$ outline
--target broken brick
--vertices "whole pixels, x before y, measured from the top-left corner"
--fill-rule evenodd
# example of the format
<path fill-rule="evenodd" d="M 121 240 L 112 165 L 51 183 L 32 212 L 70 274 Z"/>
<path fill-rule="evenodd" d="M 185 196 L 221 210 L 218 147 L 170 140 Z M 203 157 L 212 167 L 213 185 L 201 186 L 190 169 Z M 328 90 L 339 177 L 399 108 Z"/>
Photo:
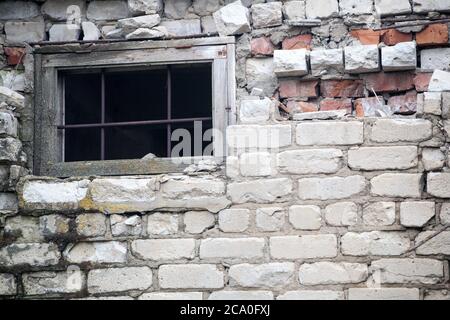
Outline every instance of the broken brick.
<path fill-rule="evenodd" d="M 416 34 L 416 41 L 419 46 L 439 45 L 444 44 L 448 44 L 449 38 L 449 33 L 447 24 L 434 24 L 430 25 L 422 31 Z"/>
<path fill-rule="evenodd" d="M 386 73 L 382 72 L 380 73 L 368 74 L 363 76 L 367 90 L 371 91 L 371 93 L 373 89 L 376 92 L 394 92 L 405 91 L 410 90 L 414 88 L 414 73 L 408 72 L 404 72 Z"/>
<path fill-rule="evenodd" d="M 26 50 L 25 48 L 15 47 L 5 47 L 4 50 L 5 54 L 7 57 L 7 61 L 8 65 L 14 66 L 18 65 L 22 63 L 25 55 Z"/>
<path fill-rule="evenodd" d="M 310 34 L 306 34 L 304 35 L 300 35 L 283 40 L 282 44 L 282 48 L 283 50 L 304 49 L 309 49 L 311 48 L 312 40 L 312 35 Z"/>
<path fill-rule="evenodd" d="M 319 92 L 317 92 L 319 81 L 317 80 L 310 81 L 290 80 L 281 80 L 279 88 L 280 96 L 281 98 L 304 97 L 317 97 Z"/>
<path fill-rule="evenodd" d="M 417 111 L 417 92 L 415 91 L 410 91 L 403 95 L 390 97 L 388 101 L 388 104 L 395 113 L 398 114 L 408 115 L 413 114 Z"/>
<path fill-rule="evenodd" d="M 274 47 L 270 39 L 266 37 L 259 37 L 261 38 L 256 38 L 251 40 L 251 54 L 254 56 L 262 56 L 273 55 L 274 49 Z"/>
<path fill-rule="evenodd" d="M 380 102 L 384 104 L 384 99 L 381 97 L 371 97 L 369 98 L 363 98 L 355 100 L 355 109 L 356 117 L 372 116 L 372 113 L 367 111 L 371 110 L 375 110 L 380 108 Z"/>
<path fill-rule="evenodd" d="M 318 111 L 318 105 L 315 103 L 299 101 L 288 101 L 287 105 L 287 109 L 288 109 L 290 113 L 294 113 L 313 112 Z"/>
<path fill-rule="evenodd" d="M 368 45 L 379 44 L 380 40 L 381 33 L 378 31 L 374 31 L 370 29 L 357 29 L 359 30 L 355 30 L 351 31 L 351 36 L 358 39 L 362 45 Z"/>
<path fill-rule="evenodd" d="M 423 92 L 428 91 L 428 87 L 432 77 L 432 73 L 427 73 L 423 72 L 425 73 L 417 73 L 413 79 L 415 88 L 416 88 L 416 91 L 421 92 Z"/>
<path fill-rule="evenodd" d="M 389 46 L 393 46 L 399 43 L 412 41 L 413 40 L 412 33 L 403 33 L 395 29 L 387 29 L 389 30 L 385 30 L 382 34 L 381 41 L 384 43 Z"/>
<path fill-rule="evenodd" d="M 321 93 L 324 97 L 333 98 L 339 98 L 364 97 L 364 85 L 362 80 L 325 80 L 327 81 L 322 81 L 321 86 Z"/>
<path fill-rule="evenodd" d="M 341 99 L 331 99 L 327 98 L 329 99 L 325 99 L 320 102 L 320 109 L 321 111 L 340 110 L 346 110 L 349 112 L 353 111 L 352 110 L 352 99 L 347 98 Z"/>

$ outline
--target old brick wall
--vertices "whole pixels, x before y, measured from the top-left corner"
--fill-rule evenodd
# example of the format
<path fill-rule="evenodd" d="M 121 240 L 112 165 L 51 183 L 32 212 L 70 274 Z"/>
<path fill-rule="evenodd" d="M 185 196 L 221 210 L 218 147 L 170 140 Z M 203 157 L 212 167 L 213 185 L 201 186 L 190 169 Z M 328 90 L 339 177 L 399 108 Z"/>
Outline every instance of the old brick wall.
<path fill-rule="evenodd" d="M 183 298 L 188 299 L 450 299 L 449 284 L 450 229 L 444 229 L 450 222 L 450 107 L 450 58 L 447 22 L 436 22 L 429 26 L 405 26 L 405 20 L 446 19 L 450 10 L 448 1 L 410 0 L 385 1 L 317 0 L 272 2 L 246 1 L 239 2 L 206 0 L 160 1 L 155 0 L 103 1 L 2 1 L 0 6 L 0 297 L 40 298 L 135 299 Z M 225 165 L 209 166 L 210 171 L 135 177 L 74 177 L 63 180 L 29 175 L 33 156 L 33 58 L 27 42 L 138 38 L 213 36 L 236 35 L 238 123 L 227 129 L 229 152 Z M 67 5 L 77 4 L 82 18 L 78 28 L 67 28 Z"/>

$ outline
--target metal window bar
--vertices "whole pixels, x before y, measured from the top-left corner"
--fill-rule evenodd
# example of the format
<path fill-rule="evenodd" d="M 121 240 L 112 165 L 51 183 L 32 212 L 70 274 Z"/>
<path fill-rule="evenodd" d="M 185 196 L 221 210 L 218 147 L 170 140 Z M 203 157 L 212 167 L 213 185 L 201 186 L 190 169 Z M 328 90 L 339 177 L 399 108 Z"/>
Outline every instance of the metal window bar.
<path fill-rule="evenodd" d="M 106 96 L 105 73 L 104 69 L 101 70 L 101 123 L 81 124 L 65 124 L 65 116 L 62 120 L 64 124 L 56 126 L 58 130 L 76 129 L 97 128 L 101 128 L 101 160 L 105 160 L 106 141 L 105 128 L 115 127 L 134 126 L 148 125 L 167 124 L 167 157 L 170 157 L 171 151 L 171 136 L 172 124 L 179 123 L 184 123 L 200 121 L 210 121 L 214 119 L 211 117 L 184 118 L 176 119 L 172 119 L 172 75 L 170 66 L 167 66 L 167 119 L 119 122 L 106 122 Z M 64 91 L 65 89 L 65 82 L 64 84 Z M 65 98 L 63 98 L 64 102 Z"/>

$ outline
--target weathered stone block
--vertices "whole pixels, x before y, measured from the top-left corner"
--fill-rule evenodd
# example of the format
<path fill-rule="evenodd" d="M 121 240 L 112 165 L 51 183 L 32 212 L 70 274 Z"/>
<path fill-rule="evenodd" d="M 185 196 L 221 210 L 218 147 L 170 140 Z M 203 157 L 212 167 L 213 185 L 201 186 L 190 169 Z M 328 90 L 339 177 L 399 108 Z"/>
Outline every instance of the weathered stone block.
<path fill-rule="evenodd" d="M 87 13 L 87 18 L 90 20 L 106 20 L 106 21 L 122 19 L 128 17 L 130 13 L 129 10 L 127 1 L 117 0 L 104 0 L 100 1 L 96 0 L 97 1 L 91 1 L 88 6 Z"/>
<path fill-rule="evenodd" d="M 444 267 L 442 261 L 427 259 L 416 258 L 412 259 L 383 259 L 371 262 L 371 272 L 376 273 L 379 278 L 379 281 L 383 284 L 435 284 L 441 282 L 444 276 Z"/>
<path fill-rule="evenodd" d="M 271 96 L 274 92 L 278 85 L 276 76 L 274 70 L 273 57 L 267 58 L 256 58 L 246 59 L 246 65 L 245 72 L 247 83 L 247 88 L 250 90 L 254 88 L 261 88 L 266 96 Z"/>
<path fill-rule="evenodd" d="M 296 140 L 298 145 L 350 145 L 363 143 L 363 123 L 358 121 L 350 121 L 348 122 L 330 122 L 302 123 L 297 125 L 296 130 Z"/>
<path fill-rule="evenodd" d="M 350 176 L 344 178 L 340 177 L 322 178 L 306 178 L 298 180 L 299 187 L 297 192 L 301 200 L 319 200 L 342 199 L 357 195 L 363 192 L 366 188 L 367 183 L 365 178 L 362 176 Z"/>
<path fill-rule="evenodd" d="M 246 209 L 227 209 L 219 212 L 219 220 L 218 218 L 219 229 L 223 232 L 243 232 L 247 230 L 249 226 L 250 220 L 250 210 Z"/>
<path fill-rule="evenodd" d="M 294 50 L 275 50 L 274 53 L 273 64 L 274 62 L 274 71 L 276 75 L 280 77 L 295 76 L 302 76 L 308 74 L 308 67 L 306 59 L 307 51 L 304 49 L 296 49 Z"/>
<path fill-rule="evenodd" d="M 411 6 L 409 0 L 404 0 L 394 1 L 394 2 L 390 0 L 375 0 L 375 8 L 378 15 L 383 16 L 395 15 L 408 14 L 411 12 Z"/>
<path fill-rule="evenodd" d="M 413 0 L 413 9 L 415 13 L 422 13 L 431 12 L 442 11 L 446 12 L 450 11 L 450 4 L 445 0 Z"/>
<path fill-rule="evenodd" d="M 441 208 L 440 215 L 440 220 L 442 224 L 450 224 L 450 203 L 443 203 Z"/>
<path fill-rule="evenodd" d="M 275 109 L 275 104 L 270 98 L 266 98 L 261 100 L 244 100 L 241 102 L 240 113 L 240 119 L 242 123 L 261 123 L 267 122 L 270 118 L 271 114 Z"/>
<path fill-rule="evenodd" d="M 16 108 L 21 109 L 24 107 L 25 101 L 25 97 L 7 87 L 1 86 L 0 87 L 0 103 L 4 102 L 6 104 Z"/>
<path fill-rule="evenodd" d="M 99 293 L 120 292 L 132 290 L 148 290 L 152 285 L 152 270 L 148 267 L 128 267 L 126 268 L 112 268 L 91 270 L 88 275 L 88 289 L 89 293 Z"/>
<path fill-rule="evenodd" d="M 424 95 L 423 108 L 423 112 L 427 114 L 431 114 L 439 116 L 442 114 L 442 93 L 440 92 L 425 92 Z"/>
<path fill-rule="evenodd" d="M 373 5 L 373 1 L 371 0 L 339 0 L 340 15 L 356 15 L 354 16 L 367 14 L 367 13 L 372 11 Z"/>
<path fill-rule="evenodd" d="M 196 234 L 200 234 L 207 230 L 215 225 L 215 217 L 212 213 L 204 211 L 189 211 L 184 214 L 184 224 L 186 233 Z"/>
<path fill-rule="evenodd" d="M 302 285 L 324 285 L 341 284 L 360 283 L 366 280 L 368 276 L 368 269 L 366 264 L 352 263 L 348 263 L 344 262 L 340 263 L 326 262 L 316 262 L 318 263 L 302 264 L 299 269 L 299 280 Z"/>
<path fill-rule="evenodd" d="M 449 91 L 450 91 L 450 72 L 447 72 L 439 70 L 435 70 L 431 79 L 430 84 L 428 90 L 432 92 Z"/>
<path fill-rule="evenodd" d="M 35 17 L 39 15 L 39 8 L 37 4 L 32 2 L 24 1 L 2 1 L 0 4 L 0 20 L 8 20 L 25 19 L 29 19 Z"/>
<path fill-rule="evenodd" d="M 184 289 L 214 289 L 223 288 L 224 284 L 224 276 L 223 271 L 219 270 L 215 265 L 204 264 L 196 265 L 191 264 L 189 265 L 184 265 L 164 265 L 159 268 L 158 277 L 160 287 L 166 289 L 178 289 L 176 288 Z"/>
<path fill-rule="evenodd" d="M 13 137 L 17 137 L 18 131 L 18 122 L 16 118 L 15 118 L 13 114 L 6 112 L 0 112 L 0 135 L 7 135 Z"/>
<path fill-rule="evenodd" d="M 269 176 L 274 174 L 275 172 L 273 165 L 272 155 L 267 152 L 253 152 L 249 153 L 245 153 L 241 155 L 239 163 L 240 172 L 243 176 L 250 177 L 256 177 Z"/>
<path fill-rule="evenodd" d="M 266 208 L 260 208 L 256 210 L 256 226 L 260 231 L 269 232 L 280 231 L 285 223 L 285 212 L 283 208 L 275 207 L 268 207 Z"/>
<path fill-rule="evenodd" d="M 365 45 L 363 46 L 351 46 L 345 47 L 345 71 L 349 73 L 361 73 L 376 72 L 380 70 L 380 65 L 379 63 L 380 59 L 379 50 L 377 45 Z"/>
<path fill-rule="evenodd" d="M 420 294 L 419 289 L 415 288 L 349 288 L 348 293 L 348 299 L 351 300 L 420 300 Z"/>
<path fill-rule="evenodd" d="M 385 256 L 395 256 L 400 255 L 409 249 L 410 243 L 408 235 L 406 234 L 396 232 L 392 232 L 372 231 L 374 232 L 357 233 L 349 232 L 342 236 L 341 241 L 341 250 L 343 255 L 358 256 L 378 255 Z"/>
<path fill-rule="evenodd" d="M 324 19 L 339 15 L 338 14 L 339 10 L 338 1 L 336 0 L 306 0 L 306 17 L 309 19 Z"/>
<path fill-rule="evenodd" d="M 117 26 L 123 30 L 123 32 L 128 33 L 132 32 L 140 28 L 146 28 L 150 29 L 154 27 L 160 23 L 161 21 L 160 16 L 157 14 L 151 14 L 153 15 L 148 15 L 118 20 L 117 25 Z"/>
<path fill-rule="evenodd" d="M 422 227 L 431 219 L 435 216 L 435 202 L 428 202 L 422 201 L 420 202 L 402 202 L 400 205 L 400 222 L 403 226 L 408 227 Z"/>
<path fill-rule="evenodd" d="M 4 246 L 0 250 L 0 266 L 9 267 L 23 265 L 27 265 L 35 267 L 49 266 L 58 264 L 60 259 L 61 255 L 56 245 L 51 243 L 28 243 L 26 244 L 12 244 Z"/>
<path fill-rule="evenodd" d="M 277 163 L 278 169 L 281 173 L 296 174 L 307 174 L 330 173 L 335 173 L 341 168 L 342 164 L 343 154 L 341 150 L 337 149 L 313 149 L 309 150 L 295 150 L 282 152 L 277 155 Z"/>
<path fill-rule="evenodd" d="M 269 291 L 234 291 L 229 290 L 225 291 L 218 291 L 214 292 L 209 296 L 208 300 L 234 300 L 238 301 L 251 300 L 273 300 L 273 293 Z"/>
<path fill-rule="evenodd" d="M 76 223 L 76 229 L 79 236 L 86 237 L 95 237 L 104 236 L 107 230 L 107 219 L 104 214 L 100 213 L 93 214 L 87 213 L 89 214 L 84 214 L 78 215 L 75 221 Z"/>
<path fill-rule="evenodd" d="M 193 0 L 193 9 L 195 13 L 201 16 L 211 15 L 215 12 L 220 8 L 221 4 L 220 0 Z"/>
<path fill-rule="evenodd" d="M 153 235 L 167 235 L 174 234 L 178 232 L 178 215 L 172 214 L 155 213 L 148 216 L 147 229 L 148 234 Z"/>
<path fill-rule="evenodd" d="M 291 206 L 289 209 L 289 221 L 295 229 L 306 230 L 316 230 L 320 229 L 321 225 L 321 211 L 319 207 L 310 205 L 311 206 Z"/>
<path fill-rule="evenodd" d="M 40 229 L 43 235 L 47 237 L 61 236 L 68 233 L 70 229 L 69 223 L 70 219 L 62 215 L 58 214 L 53 214 L 51 215 L 47 215 L 40 217 Z"/>
<path fill-rule="evenodd" d="M 15 242 L 39 242 L 43 240 L 43 235 L 40 229 L 39 218 L 35 217 L 19 216 L 14 216 L 16 217 L 7 218 L 4 228 L 4 231 L 9 234 L 15 238 Z"/>
<path fill-rule="evenodd" d="M 18 200 L 16 195 L 12 193 L 0 193 L 0 213 L 16 213 L 18 210 Z"/>
<path fill-rule="evenodd" d="M 41 6 L 41 12 L 47 17 L 52 20 L 59 21 L 69 21 L 74 18 L 79 19 L 86 15 L 86 1 L 82 0 L 48 0 Z"/>
<path fill-rule="evenodd" d="M 302 1 L 294 1 L 284 2 L 283 5 L 283 14 L 285 19 L 290 20 L 298 20 L 305 19 L 306 17 L 306 8 L 305 6 L 306 4 L 304 0 L 300 0 Z"/>
<path fill-rule="evenodd" d="M 142 220 L 140 216 L 136 215 L 131 216 L 115 215 L 110 216 L 111 230 L 113 236 L 137 236 L 141 235 L 142 231 Z"/>
<path fill-rule="evenodd" d="M 241 34 L 243 33 L 250 32 L 251 29 L 250 24 L 250 14 L 248 9 L 242 5 L 242 1 L 238 0 L 221 8 L 213 14 L 218 32 L 222 36 Z"/>
<path fill-rule="evenodd" d="M 137 240 L 133 241 L 131 246 L 133 254 L 138 258 L 143 260 L 162 261 L 170 260 L 193 259 L 195 256 L 195 239 L 153 239 L 149 240 Z"/>
<path fill-rule="evenodd" d="M 422 174 L 394 173 L 387 173 L 375 177 L 371 179 L 371 193 L 378 196 L 397 197 L 405 197 L 420 198 L 422 193 L 423 186 L 422 181 Z"/>
<path fill-rule="evenodd" d="M 435 49 L 425 49 L 420 51 L 421 59 L 421 68 L 427 70 L 450 70 L 450 48 L 437 48 L 439 49 L 433 48 Z"/>
<path fill-rule="evenodd" d="M 264 203 L 280 202 L 288 198 L 292 191 L 292 181 L 286 178 L 280 178 L 276 179 L 270 179 L 241 182 L 234 182 L 229 184 L 228 187 L 227 193 L 234 203 L 245 203 L 249 202 Z"/>
<path fill-rule="evenodd" d="M 396 215 L 395 202 L 378 202 L 374 203 L 368 205 L 363 208 L 363 224 L 370 226 L 389 226 L 395 224 Z"/>
<path fill-rule="evenodd" d="M 314 50 L 310 52 L 310 61 L 312 73 L 313 76 L 317 76 L 336 75 L 343 73 L 344 69 L 344 55 L 342 49 L 328 49 L 324 50 Z"/>
<path fill-rule="evenodd" d="M 420 255 L 450 255 L 450 231 L 445 231 L 419 246 L 416 250 L 416 253 Z M 415 241 L 415 245 L 417 245 L 429 237 L 435 234 L 435 231 L 426 231 L 421 233 L 416 237 Z"/>
<path fill-rule="evenodd" d="M 321 300 L 344 300 L 345 296 L 343 291 L 325 290 L 301 290 L 297 291 L 289 291 L 285 293 L 278 296 L 276 300 L 316 300 L 314 301 Z"/>
<path fill-rule="evenodd" d="M 418 154 L 417 147 L 413 146 L 400 146 L 396 147 L 369 147 L 353 148 L 348 151 L 348 163 L 350 168 L 358 170 L 399 170 L 412 168 L 417 166 L 418 162 Z"/>
<path fill-rule="evenodd" d="M 7 137 L 9 138 L 0 139 L 0 161 L 7 162 L 16 162 L 19 160 L 22 147 L 20 140 Z"/>
<path fill-rule="evenodd" d="M 418 142 L 430 139 L 432 136 L 432 124 L 429 120 L 415 119 L 379 119 L 373 124 L 371 135 L 371 140 L 377 142 Z"/>
<path fill-rule="evenodd" d="M 209 238 L 201 241 L 200 248 L 200 259 L 212 259 L 216 260 L 239 259 L 248 260 L 262 258 L 264 254 L 265 242 L 263 238 Z"/>
<path fill-rule="evenodd" d="M 324 258 L 332 258 L 337 256 L 337 239 L 335 235 L 331 234 L 324 234 L 320 235 L 287 236 L 270 237 L 270 254 L 273 259 L 283 259 L 290 260 Z"/>
<path fill-rule="evenodd" d="M 295 267 L 294 263 L 270 263 L 258 265 L 246 264 L 232 265 L 229 270 L 230 285 L 235 286 L 251 288 L 268 287 L 284 287 L 290 283 L 294 274 Z"/>
<path fill-rule="evenodd" d="M 356 204 L 352 202 L 341 202 L 329 205 L 325 209 L 325 220 L 329 225 L 334 226 L 350 226 L 355 225 L 358 221 L 358 208 Z"/>
<path fill-rule="evenodd" d="M 123 242 L 112 241 L 108 242 L 81 242 L 67 247 L 64 253 L 65 259 L 71 263 L 83 263 L 88 262 L 93 264 L 110 263 L 123 263 L 127 261 L 127 245 Z"/>
<path fill-rule="evenodd" d="M 417 66 L 417 61 L 416 42 L 404 42 L 393 46 L 382 47 L 382 65 L 384 71 L 415 70 Z"/>
<path fill-rule="evenodd" d="M 439 173 L 430 172 L 427 176 L 427 192 L 431 195 L 440 198 L 450 198 L 450 173 L 443 172 Z"/>
<path fill-rule="evenodd" d="M 264 28 L 278 26 L 282 24 L 282 2 L 271 2 L 265 3 L 255 4 L 251 6 L 253 27 L 257 29 L 260 28 Z"/>
<path fill-rule="evenodd" d="M 69 267 L 67 270 L 62 272 L 40 272 L 24 274 L 22 277 L 25 295 L 40 295 L 53 294 L 74 293 L 78 293 L 84 288 L 86 277 L 84 273 L 76 267 Z"/>

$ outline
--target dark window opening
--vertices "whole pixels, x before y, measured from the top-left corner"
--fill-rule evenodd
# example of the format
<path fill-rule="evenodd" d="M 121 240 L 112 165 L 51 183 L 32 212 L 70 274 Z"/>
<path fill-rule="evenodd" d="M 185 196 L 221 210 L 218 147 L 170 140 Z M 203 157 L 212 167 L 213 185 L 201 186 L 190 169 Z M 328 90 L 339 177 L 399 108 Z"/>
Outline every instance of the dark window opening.
<path fill-rule="evenodd" d="M 202 156 L 204 148 L 213 142 L 201 140 L 201 150 L 193 145 L 199 138 L 194 136 L 194 122 L 201 123 L 201 136 L 212 127 L 212 64 L 192 64 L 190 65 L 173 65 L 144 70 L 128 71 L 105 69 L 88 72 L 66 72 L 62 74 L 63 84 L 63 115 L 64 123 L 57 128 L 63 131 L 64 162 L 83 161 L 130 159 L 139 159 L 152 152 L 158 157 L 171 157 L 171 149 L 180 142 L 171 141 L 171 135 L 175 129 L 185 129 L 191 133 L 191 154 L 181 154 L 181 156 Z"/>

